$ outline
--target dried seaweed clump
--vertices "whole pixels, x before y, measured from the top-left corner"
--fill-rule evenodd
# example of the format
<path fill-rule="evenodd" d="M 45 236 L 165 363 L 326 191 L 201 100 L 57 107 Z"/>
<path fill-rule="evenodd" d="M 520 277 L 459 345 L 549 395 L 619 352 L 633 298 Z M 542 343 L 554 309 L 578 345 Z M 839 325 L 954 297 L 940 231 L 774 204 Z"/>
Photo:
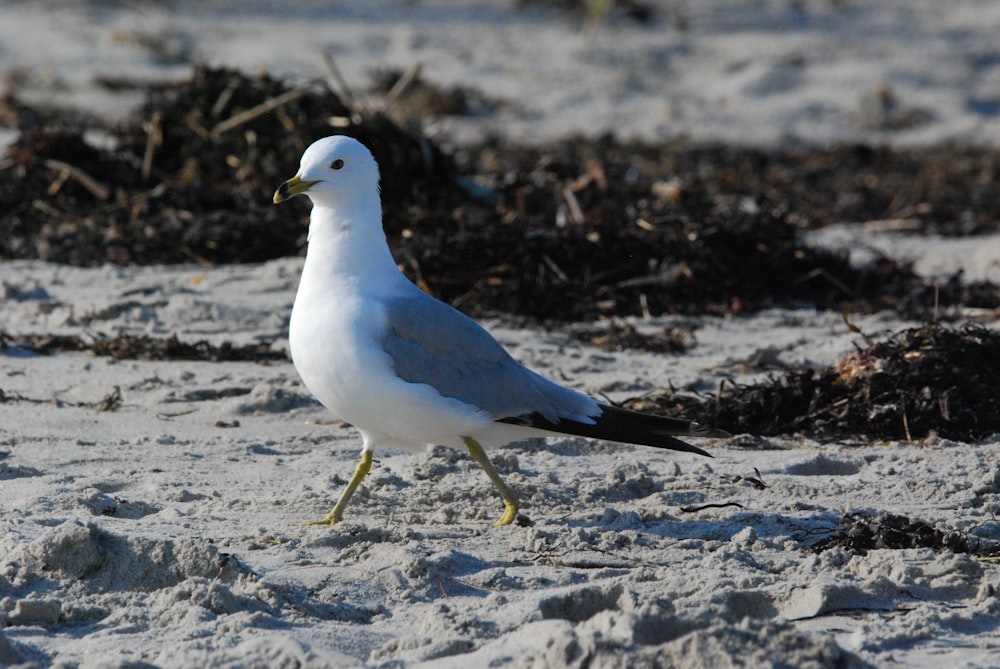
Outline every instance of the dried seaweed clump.
<path fill-rule="evenodd" d="M 931 548 L 935 550 L 950 550 L 956 553 L 972 553 L 986 556 L 997 549 L 988 547 L 978 540 L 970 539 L 967 534 L 953 530 L 941 530 L 923 521 L 889 513 L 873 514 L 860 512 L 845 514 L 841 520 L 841 527 L 828 537 L 813 544 L 810 548 L 817 552 L 838 547 L 862 555 L 876 549 L 898 549 Z"/>
<path fill-rule="evenodd" d="M 88 142 L 87 129 L 75 123 L 42 119 L 25 129 L 0 163 L 0 258 L 38 258 L 82 266 L 111 262 L 119 264 L 252 262 L 296 254 L 304 241 L 303 219 L 272 207 L 271 196 L 277 186 L 295 172 L 301 152 L 316 139 L 335 133 L 353 135 L 369 146 L 383 167 L 382 189 L 387 201 L 387 219 L 401 218 L 414 203 L 424 206 L 452 187 L 453 167 L 436 147 L 378 113 L 353 110 L 323 84 L 295 87 L 268 76 L 251 77 L 225 68 L 197 67 L 188 81 L 152 88 L 129 122 L 104 130 L 109 137 L 98 144 Z"/>
<path fill-rule="evenodd" d="M 152 87 L 131 120 L 117 127 L 83 126 L 71 116 L 35 115 L 13 105 L 23 133 L 0 162 L 0 258 L 36 258 L 75 265 L 256 262 L 300 253 L 305 243 L 305 201 L 295 201 L 280 209 L 271 205 L 273 189 L 292 174 L 303 149 L 314 140 L 337 132 L 354 136 L 370 146 L 381 167 L 384 223 L 389 242 L 404 271 L 442 299 L 476 316 L 500 312 L 551 323 L 587 321 L 648 313 L 736 313 L 775 306 L 802 305 L 838 309 L 849 303 L 861 310 L 893 309 L 915 319 L 930 317 L 934 304 L 950 317 L 952 305 L 994 308 L 1000 289 L 993 283 L 966 284 L 959 275 L 936 289 L 915 275 L 910 266 L 882 256 L 864 267 L 853 266 L 847 253 L 809 246 L 799 232 L 829 222 L 888 220 L 939 231 L 948 220 L 968 223 L 950 229 L 957 234 L 996 228 L 1000 206 L 997 152 L 954 148 L 906 152 L 860 147 L 791 151 L 674 141 L 652 145 L 619 142 L 612 137 L 567 140 L 538 147 L 508 146 L 491 141 L 457 150 L 452 160 L 410 123 L 400 125 L 382 114 L 355 109 L 319 82 L 295 86 L 267 76 L 249 76 L 233 70 L 200 66 L 186 82 Z M 428 86 L 411 67 L 410 100 L 393 84 L 394 113 L 414 104 L 426 113 L 469 113 L 457 95 L 417 95 Z"/>
<path fill-rule="evenodd" d="M 655 353 L 668 354 L 682 354 L 697 345 L 693 326 L 689 324 L 672 327 L 664 327 L 659 332 L 647 333 L 641 332 L 632 324 L 612 320 L 605 323 L 601 323 L 576 329 L 573 333 L 578 340 L 611 352 L 618 352 L 628 350 L 638 350 Z"/>
<path fill-rule="evenodd" d="M 694 147 L 680 141 L 657 146 L 625 144 L 606 136 L 597 140 L 574 139 L 537 148 L 485 146 L 477 149 L 473 171 L 486 176 L 497 201 L 495 211 L 483 213 L 468 207 L 445 219 L 425 221 L 419 232 L 397 241 L 399 253 L 440 297 L 476 315 L 498 312 L 519 314 L 543 321 L 592 321 L 598 318 L 649 313 L 733 313 L 782 304 L 804 304 L 837 308 L 849 302 L 871 309 L 893 308 L 906 303 L 931 304 L 932 294 L 907 266 L 882 257 L 864 268 L 853 267 L 847 254 L 809 246 L 799 236 L 801 220 L 782 193 L 772 188 L 768 193 L 736 192 L 727 180 L 736 169 L 728 163 L 746 156 L 720 147 Z"/>
<path fill-rule="evenodd" d="M 165 338 L 154 338 L 147 335 L 133 335 L 122 333 L 112 337 L 102 334 L 84 338 L 78 335 L 29 335 L 13 337 L 0 329 L 0 351 L 7 350 L 11 345 L 42 355 L 71 351 L 87 351 L 95 355 L 123 359 L 156 360 L 187 360 L 217 362 L 257 362 L 284 361 L 288 359 L 284 352 L 274 350 L 266 343 L 238 346 L 228 342 L 215 345 L 203 340 L 192 342 L 180 341 L 175 334 Z"/>
<path fill-rule="evenodd" d="M 702 422 L 735 432 L 769 435 L 800 433 L 821 441 L 855 438 L 912 440 L 923 438 L 934 432 L 942 437 L 971 442 L 1000 431 L 1000 395 L 995 391 L 1000 383 L 1000 334 L 974 323 L 956 327 L 930 325 L 901 331 L 883 341 L 872 342 L 841 359 L 835 367 L 822 370 L 793 370 L 762 383 L 728 386 L 719 397 L 701 398 L 682 397 L 673 393 L 634 400 L 632 404 L 648 410 L 684 413 Z"/>

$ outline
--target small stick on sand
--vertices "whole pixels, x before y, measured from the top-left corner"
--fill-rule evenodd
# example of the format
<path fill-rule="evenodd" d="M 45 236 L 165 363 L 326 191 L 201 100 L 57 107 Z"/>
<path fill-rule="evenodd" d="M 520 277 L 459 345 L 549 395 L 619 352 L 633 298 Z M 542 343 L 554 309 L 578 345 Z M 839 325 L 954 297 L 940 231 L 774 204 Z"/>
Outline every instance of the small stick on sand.
<path fill-rule="evenodd" d="M 744 508 L 743 505 L 737 502 L 729 502 L 725 503 L 710 503 L 697 506 L 689 506 L 681 507 L 679 511 L 686 513 L 693 513 L 712 508 L 722 508 L 731 507 Z"/>

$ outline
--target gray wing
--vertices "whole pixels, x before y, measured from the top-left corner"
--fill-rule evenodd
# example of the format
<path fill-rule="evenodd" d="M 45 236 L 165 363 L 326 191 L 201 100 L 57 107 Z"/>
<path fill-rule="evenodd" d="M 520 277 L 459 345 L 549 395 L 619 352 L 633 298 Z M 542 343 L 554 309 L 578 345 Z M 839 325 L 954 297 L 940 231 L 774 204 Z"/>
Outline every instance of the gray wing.
<path fill-rule="evenodd" d="M 396 375 L 409 382 L 427 384 L 443 395 L 478 407 L 495 420 L 537 414 L 554 424 L 563 419 L 591 422 L 590 417 L 600 412 L 595 401 L 586 395 L 560 386 L 529 370 L 513 359 L 499 343 L 476 322 L 448 305 L 422 293 L 415 293 L 411 296 L 391 299 L 385 304 L 388 327 L 381 344 L 391 359 Z"/>

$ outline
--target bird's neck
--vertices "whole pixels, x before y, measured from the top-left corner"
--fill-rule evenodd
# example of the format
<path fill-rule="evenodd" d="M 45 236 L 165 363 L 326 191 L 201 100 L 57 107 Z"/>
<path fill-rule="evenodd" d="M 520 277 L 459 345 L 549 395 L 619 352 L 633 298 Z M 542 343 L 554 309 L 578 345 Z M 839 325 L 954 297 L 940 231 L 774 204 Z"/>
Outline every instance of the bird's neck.
<path fill-rule="evenodd" d="M 405 279 L 398 269 L 389 249 L 381 225 L 381 207 L 377 196 L 369 199 L 359 198 L 352 204 L 339 204 L 335 206 L 314 206 L 310 219 L 308 248 L 303 273 L 303 282 L 314 279 L 321 285 L 352 286 L 367 293 L 378 293 Z M 372 224 L 372 217 L 377 217 L 377 225 Z"/>

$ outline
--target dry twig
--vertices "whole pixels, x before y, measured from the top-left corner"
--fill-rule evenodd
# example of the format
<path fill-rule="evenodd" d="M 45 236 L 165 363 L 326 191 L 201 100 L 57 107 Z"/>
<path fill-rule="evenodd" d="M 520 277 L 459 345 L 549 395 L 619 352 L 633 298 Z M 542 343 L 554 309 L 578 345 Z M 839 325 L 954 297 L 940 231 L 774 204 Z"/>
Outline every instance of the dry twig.
<path fill-rule="evenodd" d="M 68 178 L 73 178 L 94 195 L 98 199 L 106 201 L 110 196 L 110 190 L 102 184 L 81 169 L 77 167 L 56 159 L 47 159 L 43 162 L 48 168 L 58 173 L 57 183 L 61 186 Z M 52 187 L 57 193 L 59 189 L 54 183 Z"/>
<path fill-rule="evenodd" d="M 256 106 L 232 116 L 226 120 L 221 122 L 211 129 L 211 135 L 218 136 L 288 103 L 302 96 L 305 92 L 299 88 L 287 91 L 283 94 L 270 99 Z"/>

